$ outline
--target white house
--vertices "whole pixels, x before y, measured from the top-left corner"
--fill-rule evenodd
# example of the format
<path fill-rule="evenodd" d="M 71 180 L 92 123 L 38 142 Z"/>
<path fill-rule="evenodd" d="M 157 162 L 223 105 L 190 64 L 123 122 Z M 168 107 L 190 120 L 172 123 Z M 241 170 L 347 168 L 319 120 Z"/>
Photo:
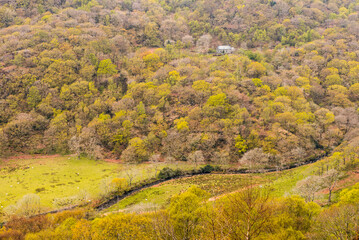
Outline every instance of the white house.
<path fill-rule="evenodd" d="M 218 46 L 217 49 L 217 53 L 220 54 L 229 54 L 234 52 L 235 48 L 230 46 Z"/>

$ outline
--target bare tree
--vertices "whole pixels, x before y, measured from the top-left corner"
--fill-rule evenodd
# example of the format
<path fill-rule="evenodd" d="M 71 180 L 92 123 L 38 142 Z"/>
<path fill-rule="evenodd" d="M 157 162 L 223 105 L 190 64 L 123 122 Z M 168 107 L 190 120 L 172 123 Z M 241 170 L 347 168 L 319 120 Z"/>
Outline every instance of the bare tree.
<path fill-rule="evenodd" d="M 270 161 L 273 156 L 270 154 L 263 152 L 264 151 L 260 148 L 256 148 L 249 151 L 247 151 L 239 161 L 242 164 L 249 167 L 249 169 L 258 168 L 263 168 L 263 166 L 271 164 L 270 163 Z"/>
<path fill-rule="evenodd" d="M 343 129 L 345 133 L 349 132 L 351 129 L 359 126 L 359 116 L 355 108 L 343 108 L 337 107 L 333 109 L 333 111 L 335 115 L 335 122 Z"/>
<path fill-rule="evenodd" d="M 81 154 L 84 154 L 91 158 L 98 159 L 104 158 L 103 157 L 101 153 L 102 152 L 102 148 L 99 141 L 95 131 L 93 128 L 84 128 L 79 136 L 75 136 L 71 138 L 69 142 L 69 146 L 70 150 L 74 152 L 79 158 Z"/>
<path fill-rule="evenodd" d="M 358 206 L 352 205 L 344 205 L 342 206 L 334 206 L 329 209 L 324 210 L 320 215 L 318 215 L 314 222 L 314 234 L 309 239 L 358 239 L 359 215 L 359 210 Z"/>
<path fill-rule="evenodd" d="M 212 38 L 211 35 L 207 34 L 202 36 L 198 39 L 198 40 L 196 44 L 197 51 L 201 53 L 205 53 L 208 52 Z"/>
<path fill-rule="evenodd" d="M 334 189 L 337 183 L 337 182 L 341 176 L 341 174 L 338 170 L 334 169 L 332 169 L 327 172 L 327 173 L 322 176 L 322 186 L 328 189 L 329 193 L 328 199 L 328 203 L 331 203 L 331 200 L 332 192 Z"/>
<path fill-rule="evenodd" d="M 296 192 L 306 199 L 307 202 L 312 201 L 314 201 L 315 193 L 321 189 L 322 188 L 321 183 L 321 177 L 317 176 L 310 176 L 296 183 L 295 192 Z"/>
<path fill-rule="evenodd" d="M 174 20 L 175 19 L 167 19 L 163 21 L 161 25 L 160 30 L 162 33 L 163 40 L 164 39 L 179 40 L 184 36 L 186 36 L 189 32 L 188 28 L 186 24 L 182 22 Z"/>
<path fill-rule="evenodd" d="M 159 165 L 161 157 L 161 155 L 159 154 L 155 154 L 153 155 L 149 158 L 149 159 L 155 171 L 154 176 L 155 177 L 157 177 L 157 174 L 159 169 Z"/>
<path fill-rule="evenodd" d="M 187 35 L 182 38 L 182 42 L 184 43 L 186 47 L 192 47 L 193 45 L 193 37 L 189 35 Z"/>
<path fill-rule="evenodd" d="M 73 136 L 69 141 L 69 147 L 72 152 L 79 158 L 80 158 L 81 152 L 82 154 L 80 140 L 79 136 Z"/>
<path fill-rule="evenodd" d="M 302 159 L 306 156 L 306 152 L 302 147 L 298 147 L 293 149 L 290 151 L 290 154 L 292 157 L 293 158 L 297 161 L 299 161 L 304 160 Z"/>
<path fill-rule="evenodd" d="M 210 238 L 214 240 L 218 239 L 220 234 L 219 234 L 217 230 L 218 228 L 217 213 L 215 210 L 215 206 L 208 204 L 207 203 L 204 207 L 204 215 L 203 219 L 204 223 L 204 227 L 206 230 L 204 232 L 206 239 Z"/>
<path fill-rule="evenodd" d="M 250 240 L 255 239 L 265 232 L 269 226 L 270 220 L 273 216 L 272 212 L 272 208 L 269 202 L 268 192 L 255 187 L 249 187 L 240 192 L 232 195 L 228 195 L 227 199 L 219 210 L 219 223 L 221 226 L 222 231 L 225 236 L 230 236 L 230 239 L 243 239 Z"/>
<path fill-rule="evenodd" d="M 131 186 L 134 178 L 136 177 L 136 173 L 133 171 L 129 165 L 127 165 L 124 171 L 126 175 L 128 181 L 128 185 Z"/>
<path fill-rule="evenodd" d="M 168 239 L 179 240 L 176 235 L 175 232 L 173 225 L 172 225 L 170 220 L 170 216 L 167 211 L 162 210 L 154 212 L 154 216 L 152 219 L 153 228 L 156 230 L 154 232 L 156 233 L 157 239 Z"/>
<path fill-rule="evenodd" d="M 193 163 L 195 165 L 195 169 L 197 169 L 198 164 L 199 164 L 203 163 L 205 159 L 204 158 L 203 154 L 201 150 L 197 150 L 199 151 L 195 151 L 190 154 L 188 158 L 189 162 Z"/>
<path fill-rule="evenodd" d="M 225 150 L 223 150 L 215 152 L 213 157 L 211 158 L 214 160 L 211 160 L 217 164 L 222 165 L 224 165 L 229 164 L 230 160 L 230 156 L 229 151 Z"/>
<path fill-rule="evenodd" d="M 111 42 L 113 46 L 114 52 L 118 51 L 122 54 L 126 54 L 130 49 L 130 43 L 125 37 L 120 35 L 116 35 L 115 37 L 111 39 Z"/>

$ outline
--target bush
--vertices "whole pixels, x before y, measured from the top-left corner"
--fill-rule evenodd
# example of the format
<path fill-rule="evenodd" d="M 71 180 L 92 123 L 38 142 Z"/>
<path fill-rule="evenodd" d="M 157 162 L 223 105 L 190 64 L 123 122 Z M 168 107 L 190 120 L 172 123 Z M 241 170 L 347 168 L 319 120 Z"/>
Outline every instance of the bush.
<path fill-rule="evenodd" d="M 213 166 L 208 164 L 209 165 L 203 166 L 205 167 L 200 168 L 200 172 L 203 173 L 210 173 L 214 171 L 215 169 Z"/>
<path fill-rule="evenodd" d="M 50 215 L 52 219 L 52 224 L 55 225 L 59 225 L 67 219 L 70 218 L 79 219 L 77 220 L 84 218 L 86 215 L 86 211 L 83 209 L 77 209 L 75 210 L 70 210 L 61 212 L 51 215 Z"/>
<path fill-rule="evenodd" d="M 10 220 L 6 225 L 6 228 L 11 229 L 15 231 L 21 232 L 22 234 L 39 232 L 40 231 L 49 227 L 51 223 L 50 219 L 46 216 L 42 215 L 43 216 L 38 216 L 31 218 L 13 216 Z M 1 236 L 0 239 L 2 239 Z"/>
<path fill-rule="evenodd" d="M 180 176 L 182 173 L 182 171 L 178 169 L 176 170 L 174 170 L 168 167 L 166 167 L 162 169 L 159 173 L 158 178 L 161 179 L 169 179 L 173 178 L 177 176 Z"/>
<path fill-rule="evenodd" d="M 8 239 L 19 240 L 24 238 L 24 234 L 19 231 L 5 228 L 1 228 L 3 229 L 0 229 L 0 239 Z"/>
<path fill-rule="evenodd" d="M 8 214 L 12 215 L 25 216 L 30 216 L 35 215 L 40 213 L 41 209 L 40 201 L 40 197 L 38 195 L 34 194 L 27 194 L 14 205 L 12 205 L 8 206 L 5 210 Z"/>

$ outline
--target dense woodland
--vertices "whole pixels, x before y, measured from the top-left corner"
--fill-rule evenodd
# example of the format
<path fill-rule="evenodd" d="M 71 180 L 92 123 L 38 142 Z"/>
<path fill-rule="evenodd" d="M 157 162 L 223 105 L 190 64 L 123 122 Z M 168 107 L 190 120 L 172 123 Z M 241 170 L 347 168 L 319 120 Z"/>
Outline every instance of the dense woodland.
<path fill-rule="evenodd" d="M 297 182 L 295 189 L 303 198 L 290 196 L 280 198 L 270 195 L 270 188 L 254 188 L 255 183 L 250 183 L 240 191 L 218 199 L 212 199 L 204 190 L 194 187 L 172 198 L 166 207 L 152 212 L 137 214 L 124 213 L 99 217 L 91 209 L 71 211 L 28 218 L 13 216 L 0 231 L 0 239 L 30 239 L 314 239 L 358 239 L 359 186 L 354 184 L 336 195 L 334 205 L 331 196 L 343 175 L 358 168 L 359 147 L 359 1 L 347 0 L 102 0 L 0 0 L 0 156 L 23 154 L 74 154 L 96 159 L 120 159 L 127 163 L 189 161 L 197 165 L 204 162 L 217 165 L 238 163 L 240 168 L 260 169 L 288 167 L 329 154 L 332 165 L 322 166 L 319 173 Z M 40 199 L 24 197 L 18 205 L 24 209 L 38 209 Z M 329 194 L 326 209 L 313 202 L 316 192 L 324 190 Z M 235 54 L 217 55 L 216 48 L 220 45 L 235 46 Z"/>
<path fill-rule="evenodd" d="M 359 89 L 359 3 L 352 1 L 211 1 L 171 1 L 144 0 L 140 1 L 52 1 L 19 0 L 3 3 L 0 9 L 0 144 L 3 154 L 26 153 L 75 153 L 97 158 L 119 158 L 129 162 L 156 161 L 208 161 L 216 163 L 237 162 L 240 158 L 243 164 L 275 166 L 296 162 L 328 152 L 336 146 L 357 136 Z M 215 47 L 224 44 L 232 45 L 238 50 L 233 55 L 215 56 Z M 254 162 L 253 155 L 262 155 L 261 161 Z"/>

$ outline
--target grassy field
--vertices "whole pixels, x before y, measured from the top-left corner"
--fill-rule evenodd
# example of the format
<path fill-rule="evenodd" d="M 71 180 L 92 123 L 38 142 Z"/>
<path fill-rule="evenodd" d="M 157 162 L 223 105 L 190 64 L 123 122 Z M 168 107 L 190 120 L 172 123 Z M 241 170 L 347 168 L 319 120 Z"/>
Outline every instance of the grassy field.
<path fill-rule="evenodd" d="M 138 193 L 128 197 L 124 199 L 118 203 L 109 208 L 104 210 L 103 213 L 109 212 L 113 212 L 125 210 L 128 212 L 136 212 L 147 211 L 160 208 L 167 205 L 169 202 L 171 197 L 179 193 L 184 191 L 191 186 L 188 184 L 182 184 L 184 185 L 176 184 L 160 184 L 159 186 L 148 188 L 143 190 Z"/>
<path fill-rule="evenodd" d="M 119 163 L 76 158 L 65 156 L 44 156 L 40 158 L 21 159 L 19 158 L 0 160 L 0 210 L 14 204 L 26 194 L 35 193 L 41 198 L 41 204 L 48 209 L 60 208 L 62 207 L 53 203 L 59 200 L 86 195 L 89 200 L 98 199 L 105 183 L 110 181 L 114 178 L 132 178 L 132 183 L 138 182 L 153 177 L 164 167 L 179 168 L 183 170 L 193 169 L 193 165 L 184 163 L 174 164 L 161 163 L 156 165 L 150 164 L 128 165 Z M 196 185 L 210 193 L 213 198 L 228 193 L 237 191 L 247 185 L 268 185 L 271 189 L 271 194 L 279 197 L 294 194 L 293 189 L 297 182 L 311 175 L 316 174 L 323 168 L 331 164 L 330 157 L 312 164 L 281 172 L 273 173 L 244 175 L 226 174 L 222 175 L 218 174 L 202 175 L 169 181 L 147 189 L 126 198 L 104 212 L 119 211 L 141 211 L 166 206 L 172 196 L 186 190 L 189 186 Z M 337 186 L 348 187 L 358 181 L 345 181 Z M 318 193 L 318 199 L 325 199 L 326 193 Z"/>
<path fill-rule="evenodd" d="M 166 166 L 174 168 L 189 169 L 193 166 L 186 164 L 160 164 L 156 166 L 150 164 L 128 165 L 103 161 L 98 161 L 86 159 L 78 159 L 74 157 L 62 156 L 56 156 L 54 157 L 48 156 L 44 158 L 39 158 L 21 159 L 17 158 L 13 159 L 0 160 L 0 208 L 2 209 L 9 205 L 14 204 L 25 195 L 31 193 L 37 194 L 41 199 L 41 204 L 49 209 L 57 208 L 53 204 L 55 199 L 67 198 L 85 194 L 90 199 L 96 199 L 99 195 L 104 184 L 114 178 L 132 178 L 132 183 L 153 177 L 158 170 Z"/>
<path fill-rule="evenodd" d="M 248 184 L 249 182 L 254 181 L 257 183 L 263 182 L 266 180 L 258 176 L 223 174 L 211 174 L 207 175 L 201 175 L 168 181 L 141 191 L 120 201 L 119 203 L 103 211 L 105 212 L 109 212 L 125 210 L 128 211 L 144 211 L 151 210 L 154 208 L 160 208 L 169 204 L 171 197 L 184 191 L 194 185 L 199 187 L 207 191 L 214 197 L 219 195 L 237 190 Z"/>
<path fill-rule="evenodd" d="M 330 160 L 330 158 L 326 158 L 315 163 L 293 169 L 280 172 L 257 174 L 247 174 L 243 175 L 227 174 L 219 174 L 201 175 L 187 178 L 172 180 L 144 190 L 122 200 L 117 204 L 108 209 L 103 212 L 130 211 L 145 211 L 154 209 L 164 207 L 169 203 L 172 196 L 186 190 L 190 186 L 195 185 L 210 193 L 213 199 L 229 193 L 237 191 L 246 186 L 251 185 L 257 185 L 268 186 L 270 189 L 270 194 L 275 197 L 287 196 L 297 194 L 294 190 L 297 182 L 311 175 L 317 175 L 322 168 L 325 170 L 327 165 L 331 166 L 333 164 Z M 338 186 L 334 192 L 333 196 L 334 200 L 342 189 L 354 184 L 358 181 L 349 181 L 351 176 L 339 182 Z M 324 190 L 316 195 L 317 202 L 325 204 L 327 196 Z"/>
<path fill-rule="evenodd" d="M 82 192 L 86 192 L 89 194 L 95 195 L 99 193 L 99 188 L 103 179 L 116 176 L 121 169 L 117 164 L 103 162 L 99 162 L 86 159 L 80 159 L 65 157 L 53 157 L 55 158 L 37 159 L 18 159 L 2 161 L 0 175 L 0 204 L 4 207 L 14 203 L 23 196 L 30 193 L 34 193 L 40 196 L 42 204 L 50 208 L 54 207 L 52 203 L 55 198 L 62 198 L 76 195 Z"/>

